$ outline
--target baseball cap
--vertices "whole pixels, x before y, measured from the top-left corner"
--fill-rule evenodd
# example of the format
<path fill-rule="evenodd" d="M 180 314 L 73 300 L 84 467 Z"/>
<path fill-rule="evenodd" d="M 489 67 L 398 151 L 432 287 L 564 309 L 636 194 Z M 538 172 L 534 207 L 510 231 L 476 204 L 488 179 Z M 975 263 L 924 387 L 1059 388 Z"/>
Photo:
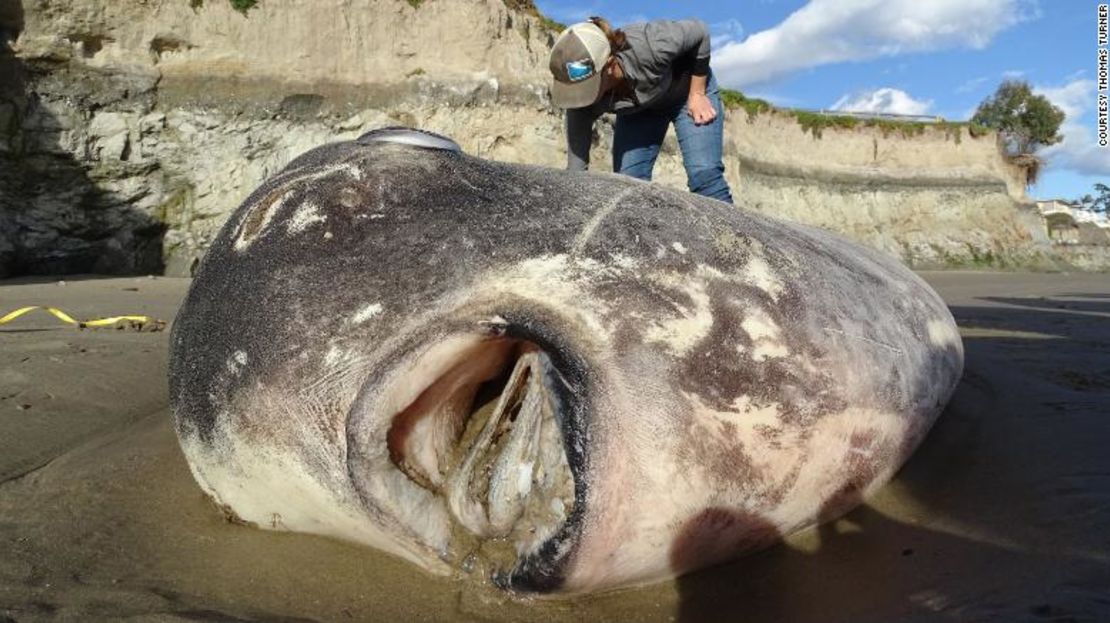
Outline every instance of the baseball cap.
<path fill-rule="evenodd" d="M 579 108 L 591 105 L 597 100 L 602 82 L 601 71 L 610 57 L 611 45 L 604 32 L 592 22 L 583 22 L 571 26 L 560 34 L 551 51 L 549 66 L 554 78 L 551 89 L 552 103 L 561 108 Z"/>

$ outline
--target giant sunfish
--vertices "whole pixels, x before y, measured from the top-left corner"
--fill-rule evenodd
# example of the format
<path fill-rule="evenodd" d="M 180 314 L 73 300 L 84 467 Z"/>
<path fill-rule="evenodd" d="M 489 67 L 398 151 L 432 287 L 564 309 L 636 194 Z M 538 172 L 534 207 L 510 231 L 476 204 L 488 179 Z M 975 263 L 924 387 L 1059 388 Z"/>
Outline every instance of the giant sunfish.
<path fill-rule="evenodd" d="M 952 317 L 937 293 L 896 259 L 829 233 L 629 177 L 494 162 L 467 155 L 451 139 L 416 130 L 392 128 L 311 150 L 264 183 L 231 216 L 202 262 L 172 329 L 170 371 L 171 405 L 181 446 L 199 486 L 229 515 L 260 527 L 328 535 L 376 547 L 436 573 L 482 573 L 504 588 L 528 592 L 582 592 L 651 582 L 733 558 L 845 512 L 895 474 L 940 414 L 961 376 L 964 350 Z"/>

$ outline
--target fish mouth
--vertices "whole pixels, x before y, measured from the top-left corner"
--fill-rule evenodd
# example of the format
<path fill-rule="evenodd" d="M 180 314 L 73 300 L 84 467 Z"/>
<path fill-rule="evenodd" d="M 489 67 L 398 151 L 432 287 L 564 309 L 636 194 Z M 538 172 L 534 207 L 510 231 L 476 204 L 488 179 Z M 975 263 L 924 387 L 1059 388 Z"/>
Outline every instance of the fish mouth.
<path fill-rule="evenodd" d="M 506 334 L 505 325 L 498 319 L 485 324 L 483 334 L 451 339 L 425 351 L 414 364 L 406 393 L 413 398 L 396 403 L 386 437 L 389 461 L 413 483 L 442 500 L 453 523 L 449 557 L 465 570 L 478 558 L 488 562 L 494 575 L 502 576 L 539 555 L 542 546 L 562 532 L 575 509 L 575 477 L 566 451 L 568 383 L 553 364 L 551 356 L 535 341 Z"/>

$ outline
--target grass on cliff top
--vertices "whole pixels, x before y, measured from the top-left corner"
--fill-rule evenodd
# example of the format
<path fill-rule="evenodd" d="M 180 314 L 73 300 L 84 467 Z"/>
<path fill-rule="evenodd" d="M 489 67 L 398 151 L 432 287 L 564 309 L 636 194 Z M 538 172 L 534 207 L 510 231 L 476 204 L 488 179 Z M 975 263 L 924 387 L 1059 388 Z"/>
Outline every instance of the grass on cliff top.
<path fill-rule="evenodd" d="M 760 114 L 773 112 L 794 117 L 805 132 L 809 132 L 816 138 L 820 139 L 824 130 L 828 128 L 851 130 L 858 128 L 878 128 L 885 137 L 895 133 L 908 138 L 922 134 L 928 129 L 941 130 L 959 142 L 962 134 L 961 129 L 966 127 L 970 135 L 975 138 L 983 136 L 990 132 L 990 128 L 969 122 L 957 122 L 943 121 L 932 123 L 886 119 L 876 119 L 839 115 L 820 114 L 808 111 L 778 108 L 764 100 L 748 97 L 738 91 L 727 89 L 721 89 L 722 103 L 729 109 L 740 108 L 746 111 L 750 119 Z"/>

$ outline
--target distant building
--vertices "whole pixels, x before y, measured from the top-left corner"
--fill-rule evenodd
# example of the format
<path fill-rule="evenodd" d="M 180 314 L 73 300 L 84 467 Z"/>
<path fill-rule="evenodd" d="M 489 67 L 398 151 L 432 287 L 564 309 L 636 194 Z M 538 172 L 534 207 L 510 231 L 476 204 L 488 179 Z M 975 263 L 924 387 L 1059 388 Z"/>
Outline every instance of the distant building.
<path fill-rule="evenodd" d="M 1060 199 L 1036 201 L 1037 207 L 1045 221 L 1047 231 L 1052 241 L 1061 244 L 1106 244 L 1110 239 L 1110 220 L 1106 215 L 1081 208 L 1078 204 Z"/>

